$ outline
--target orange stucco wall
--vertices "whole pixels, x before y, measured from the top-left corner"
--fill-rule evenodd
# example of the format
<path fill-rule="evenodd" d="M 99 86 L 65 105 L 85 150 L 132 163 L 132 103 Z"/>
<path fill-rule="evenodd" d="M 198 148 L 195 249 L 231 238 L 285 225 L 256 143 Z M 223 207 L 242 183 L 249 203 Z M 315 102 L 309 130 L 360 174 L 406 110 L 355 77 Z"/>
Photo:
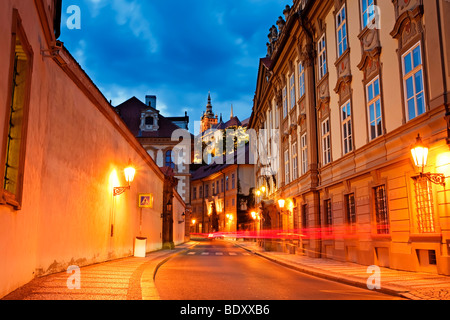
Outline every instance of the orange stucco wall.
<path fill-rule="evenodd" d="M 34 1 L 3 0 L 0 12 L 0 65 L 0 132 L 4 132 L 9 77 L 12 15 L 13 8 L 17 8 L 22 20 L 24 30 L 34 53 L 27 142 L 26 146 L 22 209 L 17 211 L 7 205 L 0 205 L 0 298 L 37 276 L 66 270 L 71 264 L 80 266 L 133 255 L 135 236 L 148 237 L 147 252 L 161 248 L 163 175 L 153 161 L 132 136 L 112 109 L 108 109 L 106 99 L 98 99 L 98 103 L 88 98 L 89 92 L 96 97 L 102 97 L 93 84 L 87 91 L 76 84 L 53 59 L 43 57 L 40 51 L 46 44 Z M 130 190 L 118 197 L 112 197 L 112 187 L 125 184 L 123 170 L 130 158 L 137 170 L 136 176 Z M 154 193 L 154 209 L 138 209 L 138 193 Z M 184 226 L 175 219 L 174 226 L 175 244 L 184 242 Z M 177 196 L 174 204 L 178 211 L 184 211 L 184 202 Z M 84 74 L 73 60 L 69 66 L 79 74 Z M 86 75 L 80 82 L 91 83 Z M 111 237 L 111 225 L 115 226 Z"/>

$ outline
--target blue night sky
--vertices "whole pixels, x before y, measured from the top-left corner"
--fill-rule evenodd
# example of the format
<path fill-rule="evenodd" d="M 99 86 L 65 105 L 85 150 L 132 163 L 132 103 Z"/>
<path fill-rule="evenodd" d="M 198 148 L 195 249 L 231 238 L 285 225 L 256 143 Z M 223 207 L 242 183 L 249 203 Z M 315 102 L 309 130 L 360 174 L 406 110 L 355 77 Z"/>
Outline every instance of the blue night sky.
<path fill-rule="evenodd" d="M 60 39 L 107 98 L 115 106 L 134 96 L 145 102 L 145 95 L 157 95 L 157 107 L 164 116 L 182 116 L 186 110 L 191 119 L 191 131 L 195 120 L 199 120 L 206 106 L 208 91 L 211 91 L 213 111 L 218 114 L 223 113 L 224 120 L 229 119 L 231 103 L 235 113 L 241 120 L 251 116 L 259 59 L 266 56 L 267 35 L 287 4 L 292 5 L 292 0 L 193 0 L 189 1 L 125 0 L 63 0 L 62 33 Z M 66 11 L 71 4 L 81 8 L 81 30 L 69 30 L 66 21 L 70 15 Z"/>

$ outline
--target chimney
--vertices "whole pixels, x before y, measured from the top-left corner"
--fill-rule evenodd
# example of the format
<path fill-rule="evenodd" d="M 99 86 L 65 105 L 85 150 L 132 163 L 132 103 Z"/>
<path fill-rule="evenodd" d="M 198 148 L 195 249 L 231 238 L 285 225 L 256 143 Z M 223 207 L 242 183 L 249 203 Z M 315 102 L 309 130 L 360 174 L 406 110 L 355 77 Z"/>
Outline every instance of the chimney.
<path fill-rule="evenodd" d="M 146 98 L 145 103 L 146 105 L 151 107 L 155 109 L 156 109 L 156 96 L 152 95 L 147 95 Z"/>

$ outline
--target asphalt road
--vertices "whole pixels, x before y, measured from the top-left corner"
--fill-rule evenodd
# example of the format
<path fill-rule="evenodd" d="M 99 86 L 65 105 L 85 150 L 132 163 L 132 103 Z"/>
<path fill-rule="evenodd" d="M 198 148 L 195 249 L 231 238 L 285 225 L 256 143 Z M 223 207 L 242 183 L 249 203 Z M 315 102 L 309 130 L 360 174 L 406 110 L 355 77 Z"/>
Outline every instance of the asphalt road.
<path fill-rule="evenodd" d="M 287 268 L 250 253 L 228 242 L 215 240 L 202 242 L 187 252 L 171 259 L 160 268 L 156 276 L 156 286 L 162 300 L 286 300 L 398 300 L 399 298 L 303 274 Z"/>

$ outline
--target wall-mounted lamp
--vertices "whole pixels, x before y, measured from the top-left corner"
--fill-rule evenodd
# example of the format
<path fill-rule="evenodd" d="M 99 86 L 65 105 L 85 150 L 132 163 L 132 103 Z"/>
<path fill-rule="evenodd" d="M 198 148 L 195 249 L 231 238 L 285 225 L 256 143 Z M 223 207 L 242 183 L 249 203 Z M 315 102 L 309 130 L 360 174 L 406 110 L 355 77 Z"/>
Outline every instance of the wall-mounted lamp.
<path fill-rule="evenodd" d="M 280 199 L 279 198 L 278 203 L 280 209 L 284 209 L 285 207 L 285 203 L 287 202 L 283 199 Z"/>
<path fill-rule="evenodd" d="M 170 197 L 169 199 L 166 206 L 167 212 L 171 212 L 172 210 L 173 205 L 172 200 Z"/>
<path fill-rule="evenodd" d="M 441 185 L 445 187 L 445 180 L 446 178 L 444 174 L 438 173 L 424 173 L 424 170 L 427 164 L 429 151 L 428 147 L 423 143 L 420 133 L 416 139 L 415 145 L 411 148 L 411 152 L 414 162 L 415 166 L 421 170 L 420 175 L 421 178 L 426 178 L 433 183 Z"/>
<path fill-rule="evenodd" d="M 128 165 L 124 170 L 125 179 L 128 184 L 128 186 L 124 187 L 115 187 L 113 190 L 113 194 L 114 196 L 118 196 L 124 193 L 125 191 L 130 189 L 131 187 L 131 183 L 133 182 L 135 175 L 136 171 L 132 165 L 130 160 Z"/>

